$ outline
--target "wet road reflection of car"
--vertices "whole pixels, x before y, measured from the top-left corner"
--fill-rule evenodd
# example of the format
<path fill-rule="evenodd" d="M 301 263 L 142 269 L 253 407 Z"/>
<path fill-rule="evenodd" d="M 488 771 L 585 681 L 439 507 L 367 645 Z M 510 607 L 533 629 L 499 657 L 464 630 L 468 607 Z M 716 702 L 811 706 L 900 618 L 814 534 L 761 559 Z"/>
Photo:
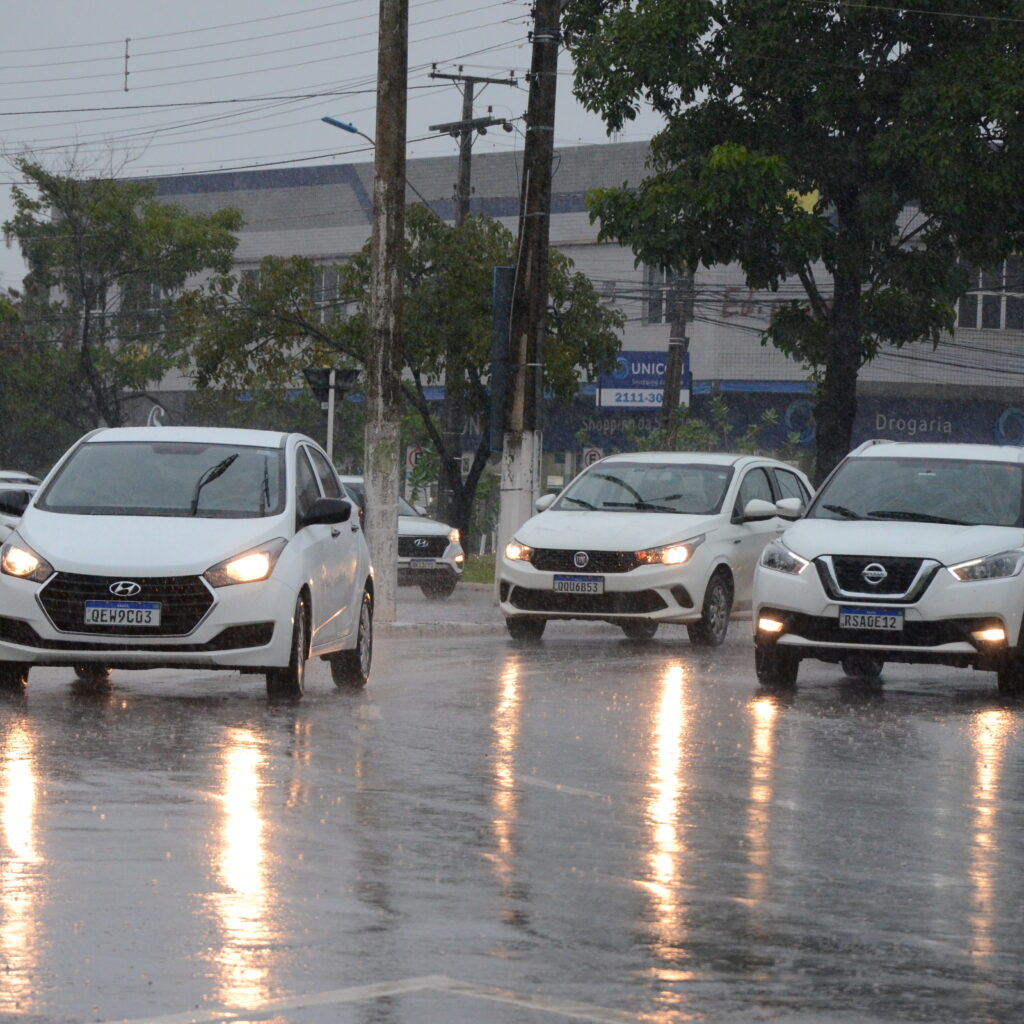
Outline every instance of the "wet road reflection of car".
<path fill-rule="evenodd" d="M 917 666 L 894 666 L 884 689 L 846 678 L 837 666 L 808 662 L 799 689 L 779 693 L 758 686 L 742 630 L 713 651 L 690 647 L 683 627 L 669 628 L 642 650 L 606 624 L 552 623 L 540 648 L 518 646 L 498 633 L 462 635 L 454 619 L 441 635 L 398 629 L 379 638 L 372 689 L 336 691 L 325 665 L 312 662 L 304 701 L 268 704 L 231 673 L 116 672 L 101 685 L 76 682 L 71 669 L 39 668 L 26 694 L 0 701 L 0 960 L 5 964 L 0 1013 L 66 1021 L 150 1020 L 174 1015 L 351 1023 L 382 1019 L 519 1024 L 528 1019 L 645 1022 L 773 1020 L 1005 1024 L 1024 1014 L 1018 911 L 1024 897 L 1024 813 L 1015 782 L 1024 768 L 1024 704 L 1001 699 L 990 676 Z M 456 591 L 475 627 L 482 592 Z"/>

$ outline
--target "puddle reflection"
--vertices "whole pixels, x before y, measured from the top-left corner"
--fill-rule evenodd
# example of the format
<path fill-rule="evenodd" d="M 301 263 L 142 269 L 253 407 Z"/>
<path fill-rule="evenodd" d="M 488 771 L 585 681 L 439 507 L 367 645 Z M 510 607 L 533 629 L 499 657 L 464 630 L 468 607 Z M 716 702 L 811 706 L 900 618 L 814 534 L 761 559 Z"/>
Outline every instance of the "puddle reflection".
<path fill-rule="evenodd" d="M 499 694 L 492 718 L 492 750 L 493 792 L 491 800 L 494 812 L 491 827 L 494 843 L 494 850 L 490 857 L 500 888 L 503 900 L 502 919 L 505 923 L 521 923 L 521 911 L 518 905 L 519 892 L 514 880 L 515 834 L 519 803 L 516 785 L 516 755 L 521 723 L 520 669 L 517 660 L 508 660 L 502 673 Z"/>
<path fill-rule="evenodd" d="M 753 910 L 760 906 L 765 898 L 770 861 L 770 853 L 768 837 L 771 820 L 771 804 L 773 796 L 774 748 L 778 709 L 775 701 L 771 697 L 762 696 L 750 701 L 749 708 L 753 721 L 750 761 L 751 771 L 747 817 L 746 842 L 750 867 L 747 876 L 747 897 Z"/>
<path fill-rule="evenodd" d="M 261 811 L 261 792 L 265 784 L 266 756 L 261 743 L 253 733 L 244 729 L 229 729 L 223 752 L 221 797 L 223 812 L 218 845 L 215 851 L 215 869 L 223 890 L 212 895 L 213 907 L 221 926 L 223 945 L 215 954 L 219 1001 L 232 1007 L 251 1008 L 261 1005 L 270 996 L 270 971 L 266 961 L 266 950 L 275 937 L 272 920 L 265 835 L 266 824 Z"/>
<path fill-rule="evenodd" d="M 2 826 L 3 844 L 0 872 L 0 961 L 4 966 L 4 980 L 0 990 L 0 1011 L 30 1011 L 34 1004 L 33 993 L 36 959 L 40 937 L 36 929 L 42 891 L 35 866 L 42 862 L 37 850 L 37 818 L 36 809 L 39 786 L 35 764 L 35 740 L 22 724 L 14 724 L 7 733 L 0 749 L 0 822 Z"/>
<path fill-rule="evenodd" d="M 971 843 L 968 870 L 973 893 L 973 912 L 970 918 L 974 938 L 973 955 L 977 960 L 990 961 L 996 954 L 992 934 L 999 910 L 996 872 L 1000 858 L 1000 840 L 997 816 L 999 807 L 999 787 L 1003 755 L 1007 738 L 1013 726 L 1013 717 L 1004 709 L 992 709 L 978 714 L 973 722 L 972 739 L 975 761 L 975 771 L 972 789 Z"/>

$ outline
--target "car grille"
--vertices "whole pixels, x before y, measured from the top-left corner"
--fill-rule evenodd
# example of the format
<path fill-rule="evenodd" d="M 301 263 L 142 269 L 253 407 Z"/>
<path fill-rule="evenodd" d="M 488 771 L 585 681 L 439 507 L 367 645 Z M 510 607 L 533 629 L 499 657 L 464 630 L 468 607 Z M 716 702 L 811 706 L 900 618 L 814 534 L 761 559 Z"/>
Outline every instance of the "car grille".
<path fill-rule="evenodd" d="M 663 598 L 654 590 L 646 590 L 633 593 L 608 593 L 600 595 L 563 594 L 516 586 L 512 588 L 509 600 L 514 607 L 524 611 L 569 614 L 611 615 L 648 613 L 661 610 L 667 607 Z"/>
<path fill-rule="evenodd" d="M 55 628 L 61 631 L 83 634 L 147 636 L 170 636 L 187 635 L 199 624 L 215 601 L 212 594 L 198 576 L 168 577 L 138 577 L 133 580 L 143 588 L 132 600 L 160 602 L 161 606 L 161 625 L 153 627 L 126 627 L 118 625 L 85 623 L 85 602 L 89 600 L 116 600 L 109 587 L 127 577 L 106 577 L 60 573 L 45 585 L 40 595 L 40 602 Z"/>
<path fill-rule="evenodd" d="M 566 572 L 624 573 L 634 569 L 640 564 L 635 552 L 595 551 L 584 551 L 588 559 L 584 566 L 576 565 L 575 558 L 580 549 L 558 549 L 536 548 L 530 560 L 533 567 L 541 571 Z"/>
<path fill-rule="evenodd" d="M 425 537 L 398 537 L 398 557 L 443 557 L 449 543 L 447 536 L 427 536 Z"/>
<path fill-rule="evenodd" d="M 971 642 L 971 631 L 993 625 L 992 620 L 950 620 L 923 622 L 905 621 L 902 631 L 887 630 L 845 629 L 839 627 L 837 618 L 793 614 L 787 616 L 786 632 L 814 642 L 842 644 L 846 646 L 866 645 L 928 648 L 950 643 Z"/>
<path fill-rule="evenodd" d="M 831 598 L 839 598 L 852 594 L 860 598 L 884 600 L 903 599 L 910 601 L 917 601 L 930 582 L 940 565 L 933 560 L 907 557 L 834 555 L 815 558 L 815 565 L 824 588 Z M 864 578 L 864 570 L 869 566 L 881 566 L 885 573 L 884 579 L 874 585 Z"/>

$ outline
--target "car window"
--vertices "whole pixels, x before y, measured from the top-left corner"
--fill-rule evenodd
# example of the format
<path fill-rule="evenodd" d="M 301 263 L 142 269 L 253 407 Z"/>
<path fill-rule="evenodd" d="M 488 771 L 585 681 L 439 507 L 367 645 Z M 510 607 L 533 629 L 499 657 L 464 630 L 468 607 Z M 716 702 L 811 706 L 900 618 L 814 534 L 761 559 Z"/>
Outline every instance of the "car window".
<path fill-rule="evenodd" d="M 308 458 L 306 450 L 303 446 L 296 452 L 296 506 L 299 516 L 305 515 L 315 500 L 321 497 L 318 483 Z"/>
<path fill-rule="evenodd" d="M 95 441 L 80 445 L 62 465 L 36 505 L 46 511 L 69 514 L 183 516 L 230 518 L 262 517 L 280 513 L 284 507 L 283 468 L 280 449 L 198 442 L 137 441 L 125 442 Z"/>
<path fill-rule="evenodd" d="M 810 496 L 805 486 L 796 474 L 790 471 L 781 469 L 774 469 L 775 480 L 782 498 L 798 498 L 806 506 Z"/>
<path fill-rule="evenodd" d="M 725 465 L 615 462 L 597 464 L 574 481 L 551 507 L 559 510 L 633 512 L 671 512 L 685 514 L 713 514 L 719 512 L 733 468 Z"/>
<path fill-rule="evenodd" d="M 736 511 L 741 512 L 752 499 L 760 499 L 774 503 L 774 499 L 770 481 L 766 470 L 762 468 L 754 468 L 747 472 L 741 483 L 736 505 Z"/>
<path fill-rule="evenodd" d="M 306 447 L 305 450 L 310 457 L 324 495 L 328 497 L 341 497 L 341 487 L 336 473 L 330 465 L 324 455 L 316 449 Z"/>

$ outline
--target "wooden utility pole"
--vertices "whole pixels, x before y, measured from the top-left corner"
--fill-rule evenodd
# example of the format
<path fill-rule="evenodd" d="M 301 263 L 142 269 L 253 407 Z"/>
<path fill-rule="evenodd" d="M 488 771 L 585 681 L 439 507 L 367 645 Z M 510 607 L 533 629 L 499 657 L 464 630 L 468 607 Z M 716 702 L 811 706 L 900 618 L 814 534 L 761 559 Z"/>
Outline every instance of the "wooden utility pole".
<path fill-rule="evenodd" d="M 518 250 L 513 291 L 510 330 L 510 382 L 501 470 L 501 505 L 499 521 L 499 543 L 502 547 L 532 513 L 541 481 L 543 398 L 543 342 L 548 296 L 548 256 L 558 52 L 560 39 L 559 22 L 561 0 L 536 0 L 535 15 L 520 208 Z"/>
<path fill-rule="evenodd" d="M 408 0 L 380 0 L 377 99 L 370 288 L 370 337 L 365 366 L 366 387 L 364 480 L 366 495 L 365 529 L 375 572 L 375 610 L 378 621 L 394 622 L 396 611 L 398 543 L 398 509 L 400 457 L 401 304 L 403 276 L 408 38 Z"/>
<path fill-rule="evenodd" d="M 445 357 L 445 390 L 442 414 L 443 457 L 440 465 L 438 518 L 466 530 L 469 524 L 469 510 L 462 507 L 462 452 L 465 429 L 464 397 L 461 393 L 466 374 L 463 338 L 455 331 L 449 331 Z M 517 80 L 512 76 L 500 79 L 463 75 L 461 66 L 457 75 L 432 70 L 430 77 L 450 80 L 463 85 L 462 117 L 460 121 L 428 126 L 429 130 L 443 132 L 457 138 L 459 143 L 458 177 L 455 188 L 455 225 L 463 224 L 470 212 L 472 145 L 475 133 L 485 134 L 489 127 L 498 126 L 511 132 L 512 126 L 508 119 L 489 116 L 474 118 L 475 86 L 493 84 L 517 86 Z"/>
<path fill-rule="evenodd" d="M 683 384 L 683 372 L 689 345 L 686 325 L 692 320 L 694 304 L 694 271 L 688 267 L 674 274 L 668 296 L 670 333 L 661 410 L 661 423 L 662 449 L 670 451 L 676 449 L 679 423 L 680 391 Z"/>

